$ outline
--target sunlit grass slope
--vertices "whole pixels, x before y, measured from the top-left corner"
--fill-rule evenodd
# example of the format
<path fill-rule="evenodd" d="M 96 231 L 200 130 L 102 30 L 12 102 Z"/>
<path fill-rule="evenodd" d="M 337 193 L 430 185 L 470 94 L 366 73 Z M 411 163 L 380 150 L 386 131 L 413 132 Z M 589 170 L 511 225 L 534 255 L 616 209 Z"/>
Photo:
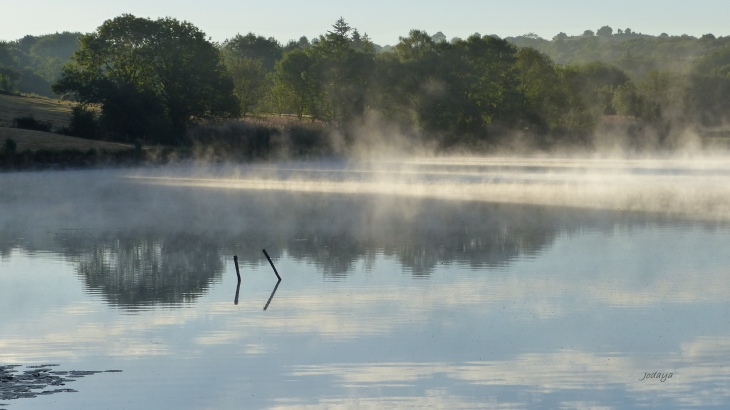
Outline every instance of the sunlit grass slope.
<path fill-rule="evenodd" d="M 36 120 L 45 122 L 50 121 L 54 130 L 68 125 L 70 120 L 72 103 L 68 101 L 64 101 L 52 99 L 18 96 L 4 95 L 0 94 L 0 127 L 12 127 L 14 118 L 32 115 Z"/>
<path fill-rule="evenodd" d="M 33 151 L 42 150 L 48 150 L 57 151 L 69 149 L 74 150 L 87 151 L 93 148 L 100 150 L 113 151 L 130 149 L 132 146 L 124 144 L 92 140 L 61 135 L 47 132 L 27 130 L 15 128 L 0 127 L 0 144 L 8 138 L 13 139 L 17 144 L 17 150 L 22 151 L 29 150 Z"/>
<path fill-rule="evenodd" d="M 68 125 L 70 121 L 72 102 L 44 98 L 4 95 L 0 95 L 0 145 L 8 138 L 16 141 L 18 151 L 32 150 L 30 151 L 45 150 L 59 151 L 64 149 L 87 151 L 92 148 L 110 151 L 129 149 L 131 146 L 123 144 L 91 140 L 61 135 L 54 133 L 12 128 L 14 118 L 26 116 L 32 116 L 38 121 L 51 123 L 54 130 Z"/>

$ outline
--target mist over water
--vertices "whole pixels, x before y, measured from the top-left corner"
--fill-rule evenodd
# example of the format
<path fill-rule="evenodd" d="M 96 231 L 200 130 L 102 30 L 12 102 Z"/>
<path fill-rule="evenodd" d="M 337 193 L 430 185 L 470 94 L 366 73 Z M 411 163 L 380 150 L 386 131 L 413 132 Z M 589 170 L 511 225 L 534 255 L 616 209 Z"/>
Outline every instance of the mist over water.
<path fill-rule="evenodd" d="M 328 161 L 228 166 L 184 166 L 160 168 L 0 174 L 0 365 L 58 363 L 68 369 L 124 369 L 123 373 L 74 382 L 79 393 L 4 402 L 10 408 L 287 408 L 475 408 L 486 407 L 547 408 L 727 407 L 730 366 L 730 277 L 726 274 L 730 265 L 730 162 L 723 157 L 622 159 L 511 157 L 428 158 L 381 161 Z M 233 304 L 236 282 L 233 254 L 239 257 L 242 279 L 238 305 Z M 276 279 L 260 249 L 267 249 L 283 279 L 272 297 Z M 647 372 L 672 373 L 672 378 L 645 378 Z"/>
<path fill-rule="evenodd" d="M 691 159 L 641 159 L 637 160 L 548 158 L 457 158 L 418 159 L 384 162 L 356 162 L 337 168 L 296 165 L 282 168 L 253 167 L 218 173 L 216 177 L 192 174 L 172 176 L 130 176 L 134 180 L 145 184 L 240 190 L 260 190 L 416 197 L 463 201 L 541 205 L 610 210 L 647 212 L 707 220 L 730 220 L 730 161 L 725 157 Z"/>

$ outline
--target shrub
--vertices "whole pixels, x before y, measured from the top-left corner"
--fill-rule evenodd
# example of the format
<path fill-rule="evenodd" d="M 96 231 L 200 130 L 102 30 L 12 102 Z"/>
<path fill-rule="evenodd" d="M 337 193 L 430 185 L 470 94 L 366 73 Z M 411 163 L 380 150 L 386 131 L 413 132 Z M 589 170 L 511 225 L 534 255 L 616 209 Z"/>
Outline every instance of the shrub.
<path fill-rule="evenodd" d="M 3 150 L 6 156 L 10 156 L 14 155 L 17 149 L 17 143 L 13 139 L 7 138 L 3 146 Z"/>
<path fill-rule="evenodd" d="M 77 105 L 72 108 L 71 120 L 67 131 L 68 135 L 90 139 L 98 139 L 99 131 L 98 123 L 97 121 L 95 112 L 91 110 L 85 105 Z"/>
<path fill-rule="evenodd" d="M 35 119 L 32 114 L 28 116 L 16 117 L 13 121 L 13 126 L 17 128 L 49 132 L 51 131 L 52 123 L 49 121 L 40 121 Z"/>

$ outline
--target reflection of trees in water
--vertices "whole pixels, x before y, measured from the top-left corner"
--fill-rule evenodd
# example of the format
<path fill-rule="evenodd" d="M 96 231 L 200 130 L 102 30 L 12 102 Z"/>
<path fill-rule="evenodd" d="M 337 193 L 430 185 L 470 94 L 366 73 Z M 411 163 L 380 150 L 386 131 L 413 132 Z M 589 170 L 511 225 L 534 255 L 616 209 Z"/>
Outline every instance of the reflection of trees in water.
<path fill-rule="evenodd" d="M 324 276 L 335 279 L 346 276 L 360 260 L 367 266 L 373 262 L 378 254 L 396 258 L 404 268 L 415 276 L 427 276 L 437 264 L 455 262 L 476 268 L 502 266 L 522 255 L 534 254 L 552 243 L 559 233 L 576 229 L 588 222 L 588 217 L 579 218 L 574 210 L 569 220 L 566 210 L 548 210 L 535 207 L 426 200 L 401 200 L 385 205 L 375 200 L 331 199 L 323 205 L 319 198 L 316 206 L 308 206 L 300 199 L 294 206 L 292 201 L 286 201 L 289 205 L 268 229 L 250 230 L 237 236 L 234 242 L 243 245 L 257 242 L 269 244 L 272 257 L 281 257 L 285 250 L 288 257 L 312 263 L 322 270 Z M 253 248 L 255 252 L 239 254 L 244 263 L 262 263 L 261 250 Z M 289 219 L 287 215 L 306 215 L 306 221 Z"/>
<path fill-rule="evenodd" d="M 403 265 L 416 276 L 427 275 L 437 264 L 454 262 L 476 268 L 503 266 L 520 256 L 536 254 L 546 247 L 550 246 L 560 232 L 575 229 L 580 223 L 552 226 L 553 219 L 560 217 L 560 212 L 551 212 L 546 215 L 543 210 L 532 207 L 498 205 L 468 204 L 458 213 L 447 213 L 442 209 L 432 210 L 441 223 L 433 224 L 415 225 L 401 243 L 394 246 L 385 248 L 385 254 L 397 257 Z"/>
<path fill-rule="evenodd" d="M 418 277 L 427 277 L 437 265 L 454 263 L 475 269 L 503 267 L 518 258 L 536 255 L 552 245 L 558 236 L 586 231 L 610 231 L 616 226 L 640 227 L 650 225 L 676 225 L 682 221 L 643 214 L 509 204 L 409 199 L 383 199 L 341 196 L 269 194 L 273 198 L 263 210 L 252 199 L 246 206 L 248 213 L 241 213 L 240 226 L 245 227 L 231 239 L 227 253 L 237 253 L 243 264 L 265 264 L 261 249 L 265 246 L 273 258 L 286 257 L 316 265 L 325 278 L 338 279 L 350 274 L 359 262 L 369 266 L 380 254 L 397 259 L 406 272 Z"/>
<path fill-rule="evenodd" d="M 92 293 L 101 293 L 110 304 L 123 307 L 143 306 L 157 304 L 174 305 L 192 301 L 206 291 L 214 277 L 220 277 L 224 267 L 216 245 L 196 235 L 170 235 L 166 236 L 144 235 L 125 235 L 111 240 L 100 241 L 82 252 L 78 259 L 78 272 L 83 277 L 86 286 Z"/>
<path fill-rule="evenodd" d="M 478 268 L 502 266 L 517 258 L 538 253 L 552 244 L 559 235 L 584 230 L 611 230 L 616 226 L 640 226 L 650 224 L 677 224 L 676 220 L 644 215 L 543 207 L 381 196 L 226 190 L 129 185 L 122 190 L 91 180 L 72 188 L 67 184 L 50 184 L 48 190 L 31 191 L 40 197 L 9 204 L 0 203 L 0 229 L 0 240 L 0 255 L 7 255 L 15 246 L 28 251 L 56 252 L 77 263 L 79 272 L 90 291 L 102 294 L 111 304 L 127 307 L 157 304 L 173 305 L 192 300 L 203 293 L 223 270 L 223 254 L 227 259 L 236 253 L 242 266 L 268 264 L 260 250 L 265 247 L 274 259 L 284 256 L 317 266 L 325 278 L 336 280 L 352 273 L 356 266 L 373 264 L 379 254 L 396 259 L 407 273 L 426 278 L 437 265 L 453 263 Z M 63 205 L 49 206 L 57 196 Z"/>
<path fill-rule="evenodd" d="M 308 261 L 313 263 L 321 269 L 324 276 L 332 279 L 341 278 L 350 273 L 357 262 L 362 259 L 368 257 L 372 260 L 375 256 L 374 250 L 368 248 L 349 232 L 338 235 L 309 234 L 302 232 L 296 240 L 287 241 L 284 245 L 288 255 L 295 259 Z"/>
<path fill-rule="evenodd" d="M 22 237 L 19 232 L 16 232 L 16 230 L 6 226 L 7 227 L 0 227 L 0 259 L 4 259 L 10 256 L 12 249 L 20 245 L 18 238 Z"/>

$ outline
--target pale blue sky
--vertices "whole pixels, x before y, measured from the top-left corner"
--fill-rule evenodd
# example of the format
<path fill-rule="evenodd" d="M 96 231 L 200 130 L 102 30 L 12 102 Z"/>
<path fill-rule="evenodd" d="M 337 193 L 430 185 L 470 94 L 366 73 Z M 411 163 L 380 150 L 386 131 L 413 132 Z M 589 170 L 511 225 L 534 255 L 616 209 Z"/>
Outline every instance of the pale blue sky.
<path fill-rule="evenodd" d="M 262 35 L 275 37 L 283 42 L 304 35 L 311 37 L 324 33 L 336 19 L 342 16 L 354 27 L 369 34 L 376 43 L 383 45 L 395 43 L 412 28 L 424 29 L 431 34 L 441 30 L 449 38 L 456 36 L 465 37 L 472 33 L 496 34 L 502 37 L 534 32 L 548 39 L 562 30 L 570 35 L 580 34 L 586 29 L 595 30 L 604 25 L 657 35 L 665 31 L 671 35 L 688 34 L 697 36 L 710 32 L 717 36 L 730 34 L 730 0 L 667 1 L 653 0 L 618 0 L 601 2 L 570 0 L 541 1 L 535 0 L 510 1 L 472 0 L 433 1 L 429 0 L 374 0 L 355 2 L 324 0 L 295 1 L 291 0 L 209 0 L 201 1 L 179 0 L 131 0 L 114 2 L 85 0 L 1 0 L 0 39 L 13 40 L 28 34 L 38 35 L 59 31 L 92 31 L 105 20 L 124 13 L 153 18 L 168 16 L 190 21 L 218 42 L 239 33 L 255 32 Z"/>

